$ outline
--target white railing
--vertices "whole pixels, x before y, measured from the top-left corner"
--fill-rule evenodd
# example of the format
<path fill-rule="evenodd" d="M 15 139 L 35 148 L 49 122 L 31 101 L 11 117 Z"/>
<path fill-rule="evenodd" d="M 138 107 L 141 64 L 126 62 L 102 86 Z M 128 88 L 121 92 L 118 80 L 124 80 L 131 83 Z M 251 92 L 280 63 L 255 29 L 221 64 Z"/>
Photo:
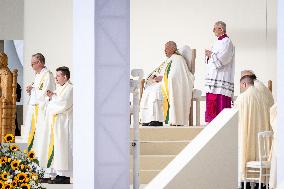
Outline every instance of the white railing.
<path fill-rule="evenodd" d="M 140 185 L 139 181 L 140 165 L 140 152 L 139 133 L 139 92 L 142 76 L 143 78 L 143 70 L 139 69 L 133 69 L 130 74 L 134 77 L 138 77 L 137 81 L 132 79 L 130 81 L 130 92 L 131 92 L 133 96 L 131 100 L 132 102 L 130 113 L 133 115 L 133 124 L 134 138 L 132 142 L 133 152 L 133 189 L 139 189 L 139 185 Z"/>
<path fill-rule="evenodd" d="M 201 116 L 203 116 L 205 115 L 205 111 L 204 113 L 203 111 L 201 115 L 201 103 L 205 103 L 206 101 L 206 96 L 201 96 L 201 91 L 196 89 L 194 89 L 193 94 L 191 108 L 189 120 L 189 126 L 200 126 L 201 124 Z M 233 100 L 234 102 L 237 98 L 237 96 L 234 96 Z M 195 124 L 193 118 L 194 116 L 194 111 L 195 113 Z M 195 108 L 194 110 L 194 106 L 195 104 Z"/>

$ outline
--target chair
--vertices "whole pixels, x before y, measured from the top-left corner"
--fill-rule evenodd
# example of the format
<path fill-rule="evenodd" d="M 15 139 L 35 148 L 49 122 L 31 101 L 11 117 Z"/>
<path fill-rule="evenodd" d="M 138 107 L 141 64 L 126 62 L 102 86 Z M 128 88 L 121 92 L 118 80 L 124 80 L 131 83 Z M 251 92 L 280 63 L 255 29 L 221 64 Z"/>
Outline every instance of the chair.
<path fill-rule="evenodd" d="M 246 163 L 245 168 L 244 188 L 246 189 L 246 182 L 249 181 L 258 181 L 259 185 L 259 189 L 261 189 L 262 178 L 265 177 L 265 180 L 266 188 L 268 188 L 268 178 L 270 175 L 270 171 L 267 169 L 270 169 L 271 163 L 270 159 L 271 149 L 271 145 L 273 136 L 273 132 L 271 131 L 264 131 L 258 133 L 258 147 L 259 161 L 250 161 Z M 253 174 L 252 178 L 247 178 L 248 174 Z M 258 175 L 258 177 L 255 176 Z"/>

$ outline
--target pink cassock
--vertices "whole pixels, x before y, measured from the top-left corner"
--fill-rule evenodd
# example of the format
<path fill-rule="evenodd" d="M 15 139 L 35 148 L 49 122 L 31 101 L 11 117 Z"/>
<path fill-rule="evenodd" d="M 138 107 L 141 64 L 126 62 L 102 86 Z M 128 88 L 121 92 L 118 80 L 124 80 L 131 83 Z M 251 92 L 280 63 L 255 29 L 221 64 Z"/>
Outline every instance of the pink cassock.
<path fill-rule="evenodd" d="M 206 122 L 210 122 L 225 108 L 231 108 L 231 97 L 226 96 L 219 94 L 206 93 L 206 105 L 205 120 Z"/>

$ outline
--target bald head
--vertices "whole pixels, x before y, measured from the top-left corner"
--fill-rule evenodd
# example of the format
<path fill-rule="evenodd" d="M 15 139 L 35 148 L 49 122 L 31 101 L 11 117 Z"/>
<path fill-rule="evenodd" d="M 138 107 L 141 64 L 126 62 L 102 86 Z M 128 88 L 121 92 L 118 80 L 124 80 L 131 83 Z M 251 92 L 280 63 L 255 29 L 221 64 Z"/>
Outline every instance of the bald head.
<path fill-rule="evenodd" d="M 241 77 L 240 82 L 240 89 L 241 93 L 243 92 L 251 86 L 254 86 L 254 79 L 255 81 L 254 76 L 256 75 L 243 75 L 245 76 Z"/>
<path fill-rule="evenodd" d="M 253 80 L 257 79 L 257 78 L 253 71 L 251 70 L 243 70 L 241 73 L 241 78 L 245 76 L 251 76 L 251 78 L 255 79 Z"/>
<path fill-rule="evenodd" d="M 165 53 L 167 57 L 171 57 L 176 51 L 177 50 L 177 46 L 175 42 L 173 41 L 168 41 L 165 45 Z"/>

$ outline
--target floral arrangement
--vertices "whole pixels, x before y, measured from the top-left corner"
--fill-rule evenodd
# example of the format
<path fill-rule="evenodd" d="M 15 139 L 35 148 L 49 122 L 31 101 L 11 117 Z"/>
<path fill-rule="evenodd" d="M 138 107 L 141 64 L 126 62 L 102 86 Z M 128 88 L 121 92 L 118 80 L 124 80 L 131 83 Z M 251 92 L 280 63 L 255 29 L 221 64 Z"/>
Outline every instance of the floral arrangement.
<path fill-rule="evenodd" d="M 39 182 L 39 179 L 43 178 L 45 172 L 40 168 L 38 160 L 35 157 L 35 153 L 32 151 L 27 152 L 27 150 L 21 151 L 18 146 L 12 143 L 14 140 L 14 135 L 8 133 L 4 138 L 5 143 L 0 143 L 0 189 L 44 189 Z"/>

